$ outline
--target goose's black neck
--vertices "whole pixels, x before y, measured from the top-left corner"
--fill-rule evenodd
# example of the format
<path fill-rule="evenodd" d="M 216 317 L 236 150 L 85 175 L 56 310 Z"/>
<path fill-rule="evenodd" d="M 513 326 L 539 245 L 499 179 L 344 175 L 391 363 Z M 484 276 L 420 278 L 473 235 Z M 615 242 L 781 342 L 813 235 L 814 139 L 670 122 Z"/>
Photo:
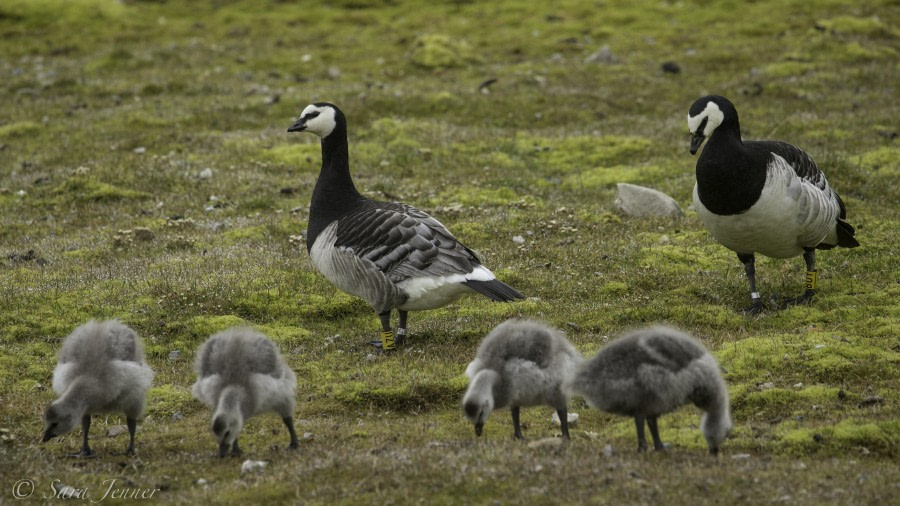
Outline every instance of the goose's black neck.
<path fill-rule="evenodd" d="M 708 210 L 718 215 L 734 215 L 747 211 L 759 198 L 766 180 L 767 158 L 758 153 L 747 149 L 741 139 L 740 127 L 736 118 L 729 119 L 726 115 L 726 119 L 713 133 L 707 141 L 696 166 L 697 190 L 701 202 Z"/>
<path fill-rule="evenodd" d="M 346 124 L 342 121 L 338 121 L 333 131 L 321 141 L 322 151 L 322 165 L 316 185 L 313 191 L 307 233 L 307 250 L 311 248 L 317 236 L 331 223 L 357 208 L 366 199 L 357 191 L 350 174 Z"/>

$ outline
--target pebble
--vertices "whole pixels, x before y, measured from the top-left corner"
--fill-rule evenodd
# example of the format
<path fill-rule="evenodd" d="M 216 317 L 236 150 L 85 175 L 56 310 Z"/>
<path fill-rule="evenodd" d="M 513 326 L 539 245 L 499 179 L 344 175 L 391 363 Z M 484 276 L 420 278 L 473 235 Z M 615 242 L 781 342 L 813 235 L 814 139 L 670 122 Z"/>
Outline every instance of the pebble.
<path fill-rule="evenodd" d="M 733 454 L 731 458 L 734 460 L 746 460 L 750 459 L 751 455 L 746 453 L 740 453 L 736 454 Z"/>
<path fill-rule="evenodd" d="M 576 426 L 579 417 L 578 413 L 569 412 L 567 415 L 568 424 L 570 428 Z M 552 423 L 557 426 L 561 426 L 560 418 L 557 412 L 553 412 L 551 419 Z"/>
<path fill-rule="evenodd" d="M 107 431 L 107 437 L 114 437 L 127 432 L 127 427 L 123 425 L 117 425 L 109 427 Z"/>
<path fill-rule="evenodd" d="M 263 470 L 267 466 L 268 462 L 264 461 L 256 461 L 248 459 L 242 463 L 241 468 L 241 475 L 258 472 Z"/>
<path fill-rule="evenodd" d="M 207 167 L 202 170 L 198 173 L 198 177 L 201 179 L 211 179 L 213 175 L 213 171 L 211 168 Z"/>
<path fill-rule="evenodd" d="M 180 350 L 176 349 L 172 349 L 168 355 L 168 360 L 173 361 L 174 361 L 179 359 L 181 354 Z"/>
<path fill-rule="evenodd" d="M 144 147 L 138 147 L 133 150 L 133 152 L 136 154 L 143 154 L 146 152 L 146 148 Z"/>
<path fill-rule="evenodd" d="M 608 444 L 603 447 L 602 452 L 605 457 L 611 457 L 614 455 L 614 451 L 611 445 L 609 444 Z"/>
<path fill-rule="evenodd" d="M 512 241 L 517 244 L 523 244 L 526 242 L 525 241 L 524 237 L 520 235 L 517 235 L 512 237 Z"/>

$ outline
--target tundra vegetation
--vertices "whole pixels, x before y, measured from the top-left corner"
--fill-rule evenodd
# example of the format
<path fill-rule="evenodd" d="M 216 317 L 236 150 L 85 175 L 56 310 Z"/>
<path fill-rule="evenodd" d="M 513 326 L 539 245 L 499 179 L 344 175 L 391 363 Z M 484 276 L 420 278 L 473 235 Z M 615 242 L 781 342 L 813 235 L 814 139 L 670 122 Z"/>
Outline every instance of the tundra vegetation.
<path fill-rule="evenodd" d="M 354 0 L 294 3 L 273 1 L 5 0 L 0 3 L 0 436 L 0 502 L 11 502 L 14 482 L 32 478 L 41 497 L 58 482 L 100 497 L 112 478 L 122 487 L 159 489 L 152 499 L 191 505 L 199 502 L 428 503 L 703 503 L 882 504 L 898 496 L 900 419 L 900 250 L 900 159 L 897 92 L 900 6 L 891 0 L 667 1 L 652 0 L 447 2 Z M 659 322 L 677 326 L 699 337 L 727 371 L 735 429 L 716 460 L 707 455 L 695 407 L 682 408 L 659 424 L 668 453 L 635 454 L 633 420 L 591 410 L 577 397 L 568 408 L 581 415 L 569 444 L 534 447 L 510 439 L 509 419 L 501 411 L 476 440 L 460 409 L 465 369 L 484 334 L 512 315 L 541 319 L 560 328 L 588 356 L 629 328 Z M 747 317 L 736 311 L 749 303 L 743 269 L 732 253 L 712 240 L 691 210 L 682 220 L 626 218 L 614 210 L 615 182 L 631 182 L 663 190 L 687 208 L 695 178 L 685 115 L 692 101 L 708 92 L 729 96 L 740 110 L 745 137 L 788 140 L 810 152 L 844 200 L 862 248 L 829 250 L 818 256 L 820 294 L 814 304 Z M 285 133 L 300 110 L 311 101 L 334 101 L 349 118 L 351 170 L 362 193 L 407 202 L 432 213 L 482 256 L 498 277 L 530 297 L 516 304 L 491 304 L 476 296 L 411 318 L 410 342 L 398 352 L 382 356 L 364 344 L 378 332 L 378 320 L 364 302 L 339 291 L 313 270 L 302 239 L 321 156 L 316 138 Z M 49 383 L 62 338 L 86 320 L 116 317 L 139 332 L 155 375 L 134 458 L 114 454 L 127 437 L 121 416 L 94 417 L 93 460 L 66 459 L 80 432 L 40 445 L 42 408 L 53 398 Z M 297 376 L 299 452 L 286 452 L 278 416 L 254 417 L 241 433 L 245 456 L 270 462 L 261 472 L 241 475 L 239 460 L 217 458 L 208 432 L 209 412 L 190 396 L 193 351 L 210 335 L 236 324 L 249 324 L 274 339 Z M 802 292 L 803 261 L 758 259 L 757 272 L 763 298 Z M 547 408 L 522 411 L 525 437 L 533 441 L 558 435 Z"/>

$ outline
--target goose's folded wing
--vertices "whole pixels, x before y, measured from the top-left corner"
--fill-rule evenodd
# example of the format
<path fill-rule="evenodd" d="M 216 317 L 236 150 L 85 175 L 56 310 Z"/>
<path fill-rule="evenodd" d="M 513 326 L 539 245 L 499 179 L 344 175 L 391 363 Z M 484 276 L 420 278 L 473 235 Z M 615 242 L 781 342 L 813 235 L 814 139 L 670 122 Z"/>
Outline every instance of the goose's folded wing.
<path fill-rule="evenodd" d="M 394 282 L 411 277 L 468 274 L 480 263 L 475 253 L 463 245 L 438 221 L 420 210 L 403 204 L 372 201 L 356 211 L 340 219 L 337 227 L 335 247 L 350 251 L 358 257 L 370 262 Z"/>

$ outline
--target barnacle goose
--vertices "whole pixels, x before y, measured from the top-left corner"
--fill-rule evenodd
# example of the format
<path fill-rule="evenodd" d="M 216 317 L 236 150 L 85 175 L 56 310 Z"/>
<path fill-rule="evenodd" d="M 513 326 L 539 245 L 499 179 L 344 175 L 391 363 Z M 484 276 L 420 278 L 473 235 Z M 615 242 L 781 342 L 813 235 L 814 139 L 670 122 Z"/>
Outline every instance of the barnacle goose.
<path fill-rule="evenodd" d="M 693 403 L 704 411 L 700 427 L 711 453 L 715 455 L 732 427 L 728 392 L 718 364 L 701 343 L 689 335 L 669 327 L 657 326 L 631 332 L 603 347 L 595 357 L 582 363 L 566 388 L 585 399 L 591 406 L 601 410 L 634 418 L 638 439 L 638 452 L 648 449 L 643 429 L 645 421 L 650 430 L 655 450 L 661 451 L 665 449 L 658 432 L 657 417 L 688 403 Z"/>
<path fill-rule="evenodd" d="M 330 281 L 344 291 L 365 299 L 379 315 L 382 326 L 381 339 L 369 343 L 390 351 L 406 336 L 407 311 L 433 309 L 450 303 L 463 294 L 474 290 L 496 301 L 509 301 L 525 297 L 513 288 L 500 281 L 480 262 L 475 253 L 458 241 L 443 224 L 420 210 L 402 203 L 377 201 L 363 196 L 357 190 L 350 176 L 346 121 L 343 113 L 333 104 L 322 102 L 308 105 L 287 132 L 309 132 L 321 137 L 322 166 L 312 197 L 307 234 L 307 248 L 315 267 Z M 396 308 L 399 314 L 396 342 L 390 326 L 390 313 Z"/>
<path fill-rule="evenodd" d="M 296 403 L 295 398 L 296 378 L 294 373 L 281 356 L 275 344 L 264 335 L 249 328 L 234 327 L 215 334 L 202 344 L 197 353 L 195 368 L 198 377 L 192 388 L 192 395 L 214 410 L 211 430 L 218 443 L 220 457 L 225 457 L 230 446 L 232 455 L 240 455 L 241 451 L 238 445 L 238 437 L 246 421 L 257 414 L 272 412 L 279 414 L 289 433 L 290 439 L 289 449 L 297 449 L 299 445 L 292 418 Z"/>
<path fill-rule="evenodd" d="M 64 341 L 53 376 L 53 390 L 60 396 L 48 406 L 44 416 L 45 430 L 42 438 L 44 442 L 73 430 L 80 420 L 82 426 L 83 438 L 80 452 L 71 455 L 81 457 L 91 457 L 96 456 L 89 445 L 89 432 L 92 414 L 111 412 L 124 412 L 129 436 L 129 445 L 125 453 L 134 455 L 137 420 L 144 412 L 147 392 L 150 387 L 154 373 L 144 361 L 143 348 L 140 339 L 132 329 L 116 320 L 98 322 L 92 320 L 74 330 Z"/>
<path fill-rule="evenodd" d="M 709 138 L 696 165 L 696 183 L 693 194 L 694 206 L 700 218 L 716 240 L 736 253 L 743 265 L 750 285 L 752 305 L 744 311 L 755 315 L 764 309 L 755 281 L 755 253 L 777 258 L 791 258 L 802 253 L 807 266 L 805 294 L 785 302 L 789 304 L 809 303 L 817 292 L 817 274 L 815 263 L 815 250 L 838 246 L 851 248 L 859 246 L 852 226 L 845 221 L 846 209 L 840 197 L 829 185 L 824 174 L 807 153 L 788 143 L 776 141 L 742 141 L 737 111 L 732 103 L 722 96 L 710 95 L 696 100 L 690 108 L 688 122 L 691 135 L 691 154 L 695 154 L 704 140 Z"/>
<path fill-rule="evenodd" d="M 466 374 L 470 382 L 462 403 L 466 417 L 473 423 L 476 435 L 480 437 L 485 422 L 493 410 L 510 406 L 514 429 L 514 438 L 523 439 L 519 420 L 520 406 L 550 405 L 556 409 L 560 419 L 563 438 L 569 439 L 567 412 L 569 396 L 563 385 L 568 384 L 575 373 L 575 368 L 584 359 L 559 330 L 534 321 L 513 319 L 500 324 L 485 337 L 477 352 L 476 357 L 467 367 Z"/>

